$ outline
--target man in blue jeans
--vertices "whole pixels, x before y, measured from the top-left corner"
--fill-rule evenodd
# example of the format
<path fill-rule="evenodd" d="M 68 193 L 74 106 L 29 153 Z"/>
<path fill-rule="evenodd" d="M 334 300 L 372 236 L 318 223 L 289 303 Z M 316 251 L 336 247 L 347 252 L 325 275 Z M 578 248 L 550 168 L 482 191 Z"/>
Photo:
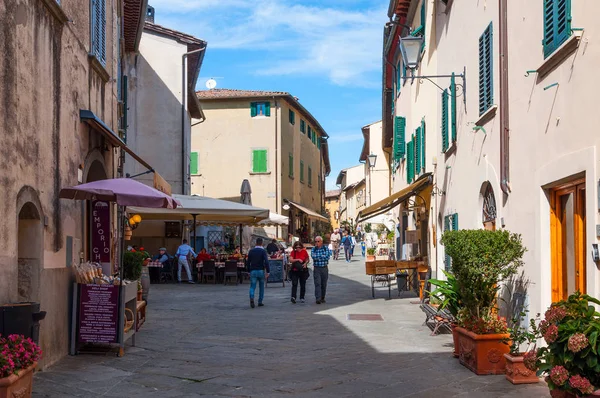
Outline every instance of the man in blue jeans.
<path fill-rule="evenodd" d="M 267 252 L 262 246 L 263 242 L 263 238 L 257 238 L 256 243 L 256 247 L 249 251 L 246 264 L 250 274 L 251 282 L 249 293 L 250 299 L 250 304 L 251 308 L 255 307 L 254 297 L 257 282 L 259 282 L 259 293 L 258 306 L 260 307 L 264 306 L 263 302 L 265 285 L 264 287 L 266 278 L 268 278 L 270 270 L 269 265 L 269 260 Z"/>
<path fill-rule="evenodd" d="M 326 303 L 325 299 L 328 277 L 328 263 L 331 256 L 331 252 L 328 247 L 324 246 L 322 237 L 318 236 L 315 239 L 315 246 L 310 253 L 313 260 L 313 275 L 315 287 L 315 292 L 316 304 Z"/>

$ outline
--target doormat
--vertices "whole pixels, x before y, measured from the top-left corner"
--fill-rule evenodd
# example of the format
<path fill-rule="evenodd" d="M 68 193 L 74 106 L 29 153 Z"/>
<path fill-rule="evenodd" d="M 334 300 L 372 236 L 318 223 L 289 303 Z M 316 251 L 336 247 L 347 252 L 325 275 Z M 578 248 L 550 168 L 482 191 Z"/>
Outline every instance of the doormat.
<path fill-rule="evenodd" d="M 348 314 L 347 316 L 347 320 L 362 321 L 382 321 L 384 320 L 381 314 Z"/>

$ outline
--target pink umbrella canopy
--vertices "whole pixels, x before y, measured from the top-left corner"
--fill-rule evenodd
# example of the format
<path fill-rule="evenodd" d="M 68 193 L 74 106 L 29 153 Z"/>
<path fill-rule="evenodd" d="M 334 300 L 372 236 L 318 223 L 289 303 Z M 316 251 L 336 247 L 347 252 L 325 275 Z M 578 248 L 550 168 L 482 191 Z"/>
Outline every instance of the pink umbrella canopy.
<path fill-rule="evenodd" d="M 178 201 L 167 195 L 151 187 L 130 178 L 118 178 L 116 179 L 110 179 L 100 180 L 76 186 L 61 189 L 59 196 L 61 198 L 77 200 L 97 200 L 115 202 L 119 205 L 124 206 L 134 206 L 152 208 L 164 208 L 173 209 L 181 205 Z"/>

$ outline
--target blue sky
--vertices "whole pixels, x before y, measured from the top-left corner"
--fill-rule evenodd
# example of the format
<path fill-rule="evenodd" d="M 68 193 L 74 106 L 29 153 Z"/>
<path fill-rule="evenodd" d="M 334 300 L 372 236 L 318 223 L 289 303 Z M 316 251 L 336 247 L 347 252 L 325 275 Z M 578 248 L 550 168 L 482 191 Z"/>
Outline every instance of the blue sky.
<path fill-rule="evenodd" d="M 220 88 L 286 91 L 299 98 L 300 102 L 316 117 L 329 135 L 332 171 L 327 181 L 327 189 L 335 189 L 335 178 L 341 169 L 357 164 L 363 141 L 360 127 L 381 119 L 381 68 L 382 34 L 389 0 L 341 0 L 149 0 L 149 4 L 156 9 L 155 22 L 206 40 L 208 45 L 197 88 L 204 89 L 206 80 L 214 76 Z"/>

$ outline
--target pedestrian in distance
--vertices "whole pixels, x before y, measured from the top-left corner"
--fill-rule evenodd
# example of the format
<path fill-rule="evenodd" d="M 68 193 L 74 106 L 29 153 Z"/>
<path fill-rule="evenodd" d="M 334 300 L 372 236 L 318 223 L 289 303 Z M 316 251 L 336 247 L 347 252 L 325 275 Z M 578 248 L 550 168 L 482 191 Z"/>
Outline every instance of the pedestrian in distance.
<path fill-rule="evenodd" d="M 339 232 L 339 229 L 335 229 L 332 234 L 331 233 L 330 240 L 332 245 L 333 253 L 333 258 L 334 260 L 338 260 L 339 256 L 341 237 L 341 236 Z"/>
<path fill-rule="evenodd" d="M 350 262 L 351 260 L 351 253 L 352 241 L 351 237 L 347 231 L 345 231 L 341 242 L 344 249 L 345 256 L 346 262 Z"/>
<path fill-rule="evenodd" d="M 309 259 L 308 253 L 300 241 L 294 243 L 292 252 L 291 252 L 289 257 L 290 267 L 290 276 L 292 281 L 291 302 L 295 304 L 296 302 L 297 296 L 298 282 L 300 285 L 300 299 L 301 303 L 305 303 L 306 282 L 309 277 L 308 263 Z"/>
<path fill-rule="evenodd" d="M 315 246 L 312 250 L 311 254 L 313 261 L 313 275 L 315 287 L 315 292 L 316 304 L 325 303 L 328 277 L 328 263 L 331 256 L 331 252 L 327 247 L 323 245 L 323 241 L 322 237 L 318 236 L 315 239 Z"/>
<path fill-rule="evenodd" d="M 188 244 L 188 242 L 185 238 L 182 245 L 178 247 L 175 257 L 178 259 L 178 271 L 177 275 L 178 279 L 178 283 L 181 283 L 181 273 L 182 265 L 185 269 L 187 274 L 188 279 L 188 283 L 194 284 L 191 274 L 189 265 L 188 261 L 188 257 L 190 254 L 194 257 L 198 256 L 197 255 L 192 248 Z"/>
<path fill-rule="evenodd" d="M 263 238 L 256 238 L 256 246 L 248 252 L 246 265 L 250 274 L 251 283 L 249 292 L 250 304 L 251 308 L 255 308 L 255 301 L 254 301 L 257 282 L 259 285 L 259 291 L 258 306 L 260 307 L 264 306 L 263 302 L 264 296 L 265 282 L 269 275 L 270 270 L 269 265 L 269 260 L 267 252 L 263 247 Z"/>

